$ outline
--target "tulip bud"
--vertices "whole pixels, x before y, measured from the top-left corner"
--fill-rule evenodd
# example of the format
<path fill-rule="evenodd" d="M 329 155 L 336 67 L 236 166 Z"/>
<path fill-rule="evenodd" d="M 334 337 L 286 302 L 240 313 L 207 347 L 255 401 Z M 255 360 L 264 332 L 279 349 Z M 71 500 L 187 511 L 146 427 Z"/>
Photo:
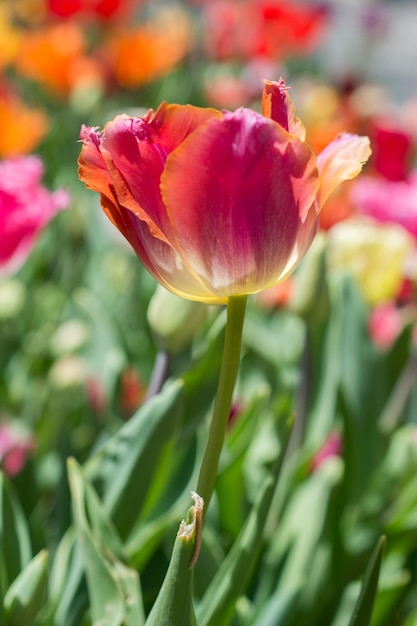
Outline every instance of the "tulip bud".
<path fill-rule="evenodd" d="M 159 348 L 170 353 L 175 353 L 180 351 L 190 344 L 195 334 L 204 322 L 206 318 L 208 310 L 205 304 L 184 299 L 177 296 L 158 285 L 150 301 L 147 314 L 147 318 L 156 342 Z"/>

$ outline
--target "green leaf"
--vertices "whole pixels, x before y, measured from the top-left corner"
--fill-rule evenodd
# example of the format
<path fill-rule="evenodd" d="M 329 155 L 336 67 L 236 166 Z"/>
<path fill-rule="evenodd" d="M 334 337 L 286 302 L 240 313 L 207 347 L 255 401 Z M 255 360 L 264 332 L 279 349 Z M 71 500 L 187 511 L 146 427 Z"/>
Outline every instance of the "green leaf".
<path fill-rule="evenodd" d="M 51 622 L 63 626 L 76 626 L 80 624 L 87 601 L 87 593 L 83 576 L 84 570 L 81 547 L 77 542 L 75 529 L 72 525 L 62 538 L 54 555 L 51 566 L 49 595 L 52 615 Z"/>
<path fill-rule="evenodd" d="M 378 586 L 378 592 L 375 601 L 372 616 L 372 626 L 385 626 L 390 621 L 395 624 L 395 617 L 398 613 L 398 608 L 401 603 L 404 596 L 413 584 L 412 573 L 408 567 L 404 551 L 402 554 L 398 551 L 392 551 L 384 556 Z M 356 592 L 355 600 L 358 594 Z"/>
<path fill-rule="evenodd" d="M 282 430 L 281 449 L 272 472 L 266 479 L 263 485 L 241 532 L 221 565 L 203 597 L 198 609 L 198 623 L 202 626 L 217 626 L 229 624 L 234 612 L 235 606 L 239 597 L 244 591 L 247 585 L 259 554 L 263 538 L 263 532 L 289 440 L 292 426 L 292 420 L 287 420 Z"/>
<path fill-rule="evenodd" d="M 31 557 L 31 549 L 28 529 L 24 514 L 19 503 L 15 497 L 10 484 L 2 472 L 0 472 L 0 598 L 29 561 Z"/>
<path fill-rule="evenodd" d="M 293 384 L 296 370 L 303 350 L 305 339 L 305 325 L 301 318 L 288 311 L 282 311 L 270 317 L 266 317 L 254 309 L 249 308 L 245 321 L 243 336 L 244 345 L 275 370 L 283 380 L 289 384 Z"/>
<path fill-rule="evenodd" d="M 182 521 L 174 544 L 174 548 L 166 575 L 158 596 L 146 622 L 146 626 L 196 626 L 195 616 L 192 599 L 193 591 L 193 566 L 199 550 L 201 537 L 202 525 L 203 503 L 201 498 L 193 492 L 194 504 L 189 510 L 186 520 Z"/>
<path fill-rule="evenodd" d="M 380 539 L 375 549 L 368 564 L 363 581 L 361 591 L 348 626 L 369 626 L 371 622 L 374 603 L 377 591 L 380 568 L 385 547 L 386 539 L 383 535 Z"/>
<path fill-rule="evenodd" d="M 263 606 L 257 618 L 253 623 L 252 626 L 285 626 L 288 620 L 299 593 L 299 588 L 297 588 L 284 590 L 278 589 Z"/>
<path fill-rule="evenodd" d="M 309 393 L 312 397 L 312 403 L 306 428 L 306 440 L 312 448 L 318 448 L 326 438 L 334 422 L 339 387 L 342 373 L 341 338 L 343 332 L 341 311 L 337 300 L 333 302 L 334 296 L 332 293 L 332 304 L 328 321 L 324 328 L 319 327 L 313 328 L 307 338 L 308 355 L 314 366 L 309 373 Z"/>
<path fill-rule="evenodd" d="M 125 363 L 126 357 L 120 344 L 120 338 L 117 333 L 117 329 L 107 309 L 91 290 L 79 287 L 74 293 L 74 304 L 79 307 L 80 311 L 88 322 L 90 331 L 88 344 L 83 348 L 83 356 L 93 370 L 101 377 L 103 385 L 109 395 L 113 393 L 120 370 Z"/>
<path fill-rule="evenodd" d="M 122 562 L 124 557 L 121 543 L 105 514 L 102 506 L 93 489 L 86 479 L 80 467 L 74 460 L 70 459 L 68 463 L 68 468 L 73 504 L 75 523 L 79 539 L 82 545 L 93 623 L 102 626 L 140 626 L 144 621 L 144 617 L 137 573 Z"/>
<path fill-rule="evenodd" d="M 13 582 L 7 591 L 4 598 L 4 606 L 8 624 L 15 625 L 33 625 L 37 615 L 45 602 L 47 594 L 48 578 L 48 556 L 47 552 L 43 550 L 29 562 L 23 570 Z"/>
<path fill-rule="evenodd" d="M 185 454 L 181 446 L 172 446 L 183 411 L 183 389 L 181 384 L 174 382 L 167 384 L 161 392 L 150 400 L 118 431 L 97 449 L 84 468 L 85 479 L 94 484 L 101 498 L 106 517 L 110 518 L 116 528 L 118 536 L 128 535 L 133 527 L 136 532 L 129 538 L 130 546 L 124 553 L 131 555 L 136 551 L 135 562 L 142 566 L 156 548 L 166 528 L 174 519 L 166 519 L 161 514 L 155 528 L 148 520 L 139 526 L 136 522 L 152 503 L 158 500 L 156 493 L 171 488 L 170 499 L 175 498 L 181 486 L 173 488 L 173 482 L 177 477 L 173 467 Z M 88 603 L 83 576 L 83 559 L 78 542 L 72 550 L 67 582 L 59 599 L 56 611 L 56 618 L 60 626 L 78 626 L 80 614 Z M 172 464 L 166 476 L 167 452 L 170 448 Z M 181 466 L 176 470 L 184 475 L 183 482 L 188 480 L 187 468 Z M 164 500 L 165 510 L 170 507 Z M 161 475 L 165 469 L 165 478 Z"/>
<path fill-rule="evenodd" d="M 308 594 L 310 585 L 315 583 L 315 577 L 306 578 L 306 574 L 309 570 L 314 559 L 325 527 L 330 498 L 335 486 L 339 483 L 342 477 L 342 468 L 339 459 L 334 458 L 327 461 L 305 481 L 296 488 L 283 514 L 280 524 L 280 529 L 270 546 L 270 561 L 274 563 L 279 574 L 282 588 L 293 588 L 303 583 L 302 594 Z"/>
<path fill-rule="evenodd" d="M 100 495 L 107 513 L 112 520 L 120 536 L 125 538 L 132 529 L 139 517 L 146 507 L 151 488 L 158 481 L 161 464 L 165 465 L 164 460 L 167 447 L 171 446 L 172 454 L 173 438 L 177 431 L 180 420 L 183 414 L 183 385 L 177 381 L 166 385 L 162 392 L 152 398 L 141 407 L 139 411 L 108 440 L 101 446 L 87 463 L 85 469 L 86 476 L 96 487 Z M 170 473 L 165 469 L 165 479 L 169 481 Z M 159 490 L 165 489 L 163 480 Z M 153 501 L 158 499 L 152 494 Z"/>
<path fill-rule="evenodd" d="M 405 622 L 404 621 L 404 626 L 417 626 L 417 608 L 409 613 Z"/>
<path fill-rule="evenodd" d="M 76 540 L 75 528 L 71 528 L 69 534 L 64 536 L 61 543 L 65 543 L 69 542 L 71 546 L 59 546 L 54 558 L 53 567 L 51 574 L 51 589 L 50 593 L 53 601 L 57 600 L 54 616 L 54 626 L 59 623 L 59 626 L 79 626 L 88 605 L 88 596 L 84 574 L 84 563 L 82 551 L 82 546 Z M 62 582 L 61 575 L 55 580 L 52 578 L 61 566 L 66 570 L 62 573 L 65 575 L 65 584 L 62 588 Z M 68 556 L 69 562 L 60 563 L 62 552 L 65 559 L 65 552 L 68 547 L 71 553 Z M 59 591 L 59 597 L 55 594 Z"/>

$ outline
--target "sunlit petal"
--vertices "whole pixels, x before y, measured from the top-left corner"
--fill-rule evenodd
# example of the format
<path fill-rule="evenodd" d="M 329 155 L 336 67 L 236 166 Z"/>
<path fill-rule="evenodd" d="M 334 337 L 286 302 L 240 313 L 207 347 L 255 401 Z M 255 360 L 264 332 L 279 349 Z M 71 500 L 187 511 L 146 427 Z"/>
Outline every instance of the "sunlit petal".
<path fill-rule="evenodd" d="M 358 175 L 371 154 L 370 142 L 368 137 L 362 137 L 351 134 L 345 133 L 340 135 L 327 146 L 317 157 L 317 166 L 319 171 L 321 183 L 318 198 L 318 205 L 320 209 L 324 203 L 339 184 L 346 180 L 352 179 Z"/>
<path fill-rule="evenodd" d="M 300 119 L 295 116 L 295 109 L 288 92 L 288 88 L 285 83 L 281 78 L 279 82 L 265 81 L 262 97 L 262 112 L 264 116 L 272 119 L 281 125 L 285 130 L 298 137 L 303 141 L 305 140 L 306 132 L 305 128 Z"/>

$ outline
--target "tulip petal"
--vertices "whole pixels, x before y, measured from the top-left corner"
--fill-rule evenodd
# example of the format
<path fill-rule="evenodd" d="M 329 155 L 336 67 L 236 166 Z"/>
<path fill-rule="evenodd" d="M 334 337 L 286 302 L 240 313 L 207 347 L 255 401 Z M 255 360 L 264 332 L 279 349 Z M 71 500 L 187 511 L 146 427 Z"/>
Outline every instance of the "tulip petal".
<path fill-rule="evenodd" d="M 204 286 L 198 278 L 188 271 L 175 249 L 169 244 L 153 236 L 146 222 L 141 220 L 129 210 L 123 210 L 118 213 L 119 224 L 115 224 L 131 244 L 142 263 L 158 282 L 178 295 L 193 300 L 199 300 L 210 303 L 220 303 L 220 299 Z M 107 212 L 104 205 L 103 209 Z"/>
<path fill-rule="evenodd" d="M 101 206 L 106 215 L 129 242 L 146 268 L 159 282 L 172 291 L 184 297 L 216 303 L 220 302 L 202 283 L 185 268 L 178 254 L 165 238 L 158 228 L 136 204 L 132 204 L 134 211 L 130 210 L 122 205 L 125 198 L 132 203 L 132 197 L 122 176 L 115 167 L 108 150 L 104 149 L 101 134 L 95 129 L 83 127 L 81 134 L 83 145 L 79 159 L 79 175 L 88 188 L 100 193 Z M 116 120 L 122 123 L 122 131 L 124 120 Z M 117 184 L 113 184 L 116 178 Z M 115 190 L 117 186 L 117 195 Z"/>
<path fill-rule="evenodd" d="M 265 81 L 262 97 L 262 112 L 265 117 L 270 118 L 279 124 L 286 130 L 300 139 L 304 142 L 306 135 L 306 131 L 304 126 L 300 119 L 295 116 L 295 109 L 288 92 L 288 88 L 285 83 L 281 78 L 279 82 L 269 81 Z"/>
<path fill-rule="evenodd" d="M 149 141 L 148 124 L 146 118 L 133 118 L 126 115 L 120 115 L 106 125 L 104 129 L 104 139 L 101 149 L 104 160 L 112 181 L 118 202 L 124 209 L 129 209 L 143 221 L 146 222 L 154 237 L 167 241 L 164 231 L 164 226 L 169 229 L 164 206 L 159 192 L 159 182 L 166 158 L 166 152 Z"/>
<path fill-rule="evenodd" d="M 203 301 L 209 303 L 218 304 L 225 301 L 212 294 L 201 282 L 197 277 L 190 273 L 183 263 L 175 249 L 169 244 L 153 236 L 146 222 L 142 221 L 132 212 L 109 203 L 105 196 L 101 196 L 101 205 L 104 212 L 132 246 L 136 254 L 144 266 L 154 277 L 161 284 L 178 295 L 189 299 Z"/>
<path fill-rule="evenodd" d="M 87 188 L 100 193 L 116 204 L 116 200 L 112 186 L 112 181 L 104 160 L 100 150 L 101 138 L 101 134 L 95 127 L 91 128 L 83 125 L 80 134 L 80 138 L 83 143 L 81 152 L 78 161 L 78 171 L 79 177 L 85 184 Z"/>
<path fill-rule="evenodd" d="M 291 275 L 301 262 L 311 245 L 318 231 L 319 225 L 319 218 L 313 205 L 308 213 L 306 220 L 303 223 L 297 237 L 295 244 L 288 261 L 279 278 L 280 281 Z"/>
<path fill-rule="evenodd" d="M 286 132 L 277 124 L 250 110 L 240 109 L 234 113 L 225 113 L 223 119 L 214 119 L 200 127 L 169 156 L 161 181 L 162 194 L 176 238 L 175 246 L 184 260 L 218 296 L 243 294 L 258 291 L 274 283 L 287 263 L 303 220 L 314 201 L 318 186 L 315 158 L 307 146 Z"/>
<path fill-rule="evenodd" d="M 119 203 L 132 211 L 141 219 L 147 223 L 153 235 L 168 242 L 172 234 L 171 229 L 162 200 L 159 187 L 160 179 L 168 154 L 202 123 L 215 115 L 221 115 L 213 109 L 203 109 L 187 105 L 170 105 L 162 104 L 154 115 L 150 112 L 143 118 L 133 118 L 126 115 L 119 116 L 106 125 L 103 154 L 114 185 Z"/>
<path fill-rule="evenodd" d="M 159 280 L 157 267 L 151 260 L 142 242 L 138 219 L 129 211 L 121 207 L 115 194 L 111 177 L 100 149 L 101 143 L 101 134 L 94 128 L 82 127 L 80 138 L 84 141 L 79 160 L 79 176 L 88 188 L 100 193 L 100 201 L 102 209 L 114 225 L 132 245 L 146 267 Z"/>
<path fill-rule="evenodd" d="M 343 133 L 330 143 L 317 157 L 317 165 L 320 177 L 320 188 L 317 201 L 320 210 L 325 202 L 338 185 L 344 181 L 355 178 L 360 172 L 371 154 L 370 142 L 368 137 L 361 137 L 351 134 Z"/>
<path fill-rule="evenodd" d="M 169 153 L 177 147 L 199 126 L 213 117 L 222 118 L 221 112 L 212 108 L 202 108 L 190 105 L 182 105 L 162 103 L 149 121 L 150 137 L 153 143 L 156 143 L 161 146 Z"/>

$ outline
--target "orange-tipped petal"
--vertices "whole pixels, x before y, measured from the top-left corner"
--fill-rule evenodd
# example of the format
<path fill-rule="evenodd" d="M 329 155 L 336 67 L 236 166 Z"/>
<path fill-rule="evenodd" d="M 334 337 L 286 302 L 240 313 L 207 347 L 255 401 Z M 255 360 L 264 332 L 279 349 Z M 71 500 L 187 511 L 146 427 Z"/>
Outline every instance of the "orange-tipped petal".
<path fill-rule="evenodd" d="M 113 182 L 107 167 L 101 151 L 102 136 L 96 129 L 83 126 L 80 135 L 83 145 L 78 162 L 79 168 L 78 172 L 81 180 L 85 183 L 86 187 L 99 193 L 101 206 L 106 215 L 131 244 L 144 264 L 155 277 L 160 280 L 157 268 L 151 260 L 143 243 L 143 232 L 145 225 L 138 224 L 139 220 L 135 216 L 120 205 L 119 199 L 115 193 Z"/>
<path fill-rule="evenodd" d="M 111 198 L 115 196 L 111 188 L 111 178 L 100 150 L 101 138 L 101 134 L 96 127 L 88 127 L 83 124 L 80 134 L 80 139 L 83 143 L 81 152 L 78 160 L 79 174 L 80 178 L 85 184 L 88 189 L 107 195 Z"/>
<path fill-rule="evenodd" d="M 197 127 L 214 117 L 222 118 L 222 113 L 214 108 L 202 108 L 190 105 L 182 105 L 162 103 L 154 114 L 149 120 L 149 126 L 150 140 L 164 148 L 169 153 L 182 143 Z"/>
<path fill-rule="evenodd" d="M 140 136 L 131 131 L 135 129 L 135 120 L 126 116 L 120 116 L 106 126 L 103 135 L 94 128 L 83 127 L 81 133 L 83 145 L 79 159 L 79 176 L 89 189 L 99 192 L 102 209 L 113 223 L 129 242 L 142 262 L 148 270 L 159 282 L 179 295 L 192 299 L 217 302 L 218 301 L 201 282 L 185 268 L 177 252 L 160 228 L 160 224 L 170 231 L 170 225 L 164 214 L 165 210 L 160 197 L 159 186 L 159 179 L 166 157 L 166 150 L 144 140 L 140 142 Z M 149 213 L 144 210 L 132 194 L 136 194 Z M 181 133 L 187 133 L 184 125 Z M 180 116 L 180 121 L 184 122 L 184 116 Z M 156 138 L 156 130 L 151 131 Z"/>
<path fill-rule="evenodd" d="M 277 82 L 265 80 L 262 98 L 262 112 L 264 116 L 272 119 L 279 124 L 286 130 L 300 139 L 304 142 L 306 135 L 306 131 L 304 126 L 300 119 L 295 116 L 295 109 L 288 92 L 288 88 L 285 84 L 284 79 Z"/>
<path fill-rule="evenodd" d="M 94 127 L 90 128 L 83 125 L 80 134 L 80 138 L 83 143 L 80 155 L 78 161 L 78 172 L 79 178 L 83 181 L 87 188 L 99 193 L 102 207 L 106 214 L 116 227 L 125 235 L 119 214 L 118 201 L 114 191 L 113 183 L 101 151 L 101 145 L 102 137 L 100 132 Z"/>
<path fill-rule="evenodd" d="M 317 165 L 320 177 L 320 188 L 317 201 L 319 210 L 320 209 L 336 187 L 344 181 L 355 178 L 361 171 L 363 166 L 367 161 L 371 153 L 370 142 L 368 137 L 361 137 L 353 134 L 343 133 L 330 143 L 317 157 Z"/>
<path fill-rule="evenodd" d="M 134 212 L 139 218 L 147 223 L 153 235 L 167 242 L 171 236 L 171 229 L 162 200 L 159 187 L 160 178 L 168 155 L 174 149 L 197 127 L 213 116 L 221 114 L 212 109 L 204 109 L 187 105 L 167 105 L 163 103 L 154 115 L 150 110 L 145 117 L 132 118 L 126 115 L 120 115 L 106 125 L 104 130 L 105 138 L 102 151 L 108 169 L 120 204 Z"/>

